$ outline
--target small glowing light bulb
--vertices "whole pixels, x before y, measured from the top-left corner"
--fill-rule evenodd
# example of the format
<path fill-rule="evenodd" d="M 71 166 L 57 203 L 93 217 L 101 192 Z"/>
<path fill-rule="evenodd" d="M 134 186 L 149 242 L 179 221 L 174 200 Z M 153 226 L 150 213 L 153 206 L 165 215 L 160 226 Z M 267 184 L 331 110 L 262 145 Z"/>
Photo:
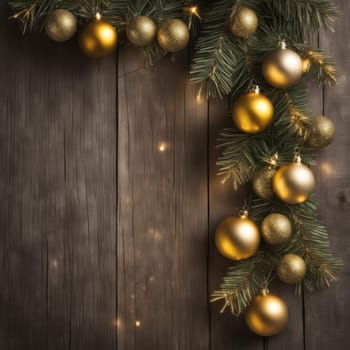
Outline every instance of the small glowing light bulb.
<path fill-rule="evenodd" d="M 158 148 L 159 152 L 163 153 L 164 152 L 166 151 L 167 147 L 166 143 L 165 142 L 161 142 L 158 144 Z"/>
<path fill-rule="evenodd" d="M 141 325 L 141 322 L 138 320 L 135 321 L 135 326 L 138 327 L 142 326 Z"/>

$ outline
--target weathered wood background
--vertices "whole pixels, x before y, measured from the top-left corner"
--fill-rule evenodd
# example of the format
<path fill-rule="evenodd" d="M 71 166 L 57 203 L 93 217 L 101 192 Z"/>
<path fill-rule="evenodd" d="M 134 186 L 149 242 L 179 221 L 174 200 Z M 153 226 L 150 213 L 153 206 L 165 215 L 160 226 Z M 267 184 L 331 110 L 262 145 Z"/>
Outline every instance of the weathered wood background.
<path fill-rule="evenodd" d="M 350 47 L 348 43 L 350 3 L 337 0 L 342 15 L 336 26 L 337 33 L 320 34 L 320 44 L 338 60 L 339 84 L 334 90 L 325 89 L 314 96 L 315 113 L 324 113 L 334 120 L 338 129 L 336 141 L 321 154 L 316 169 L 320 215 L 327 225 L 334 250 L 344 259 L 345 265 L 337 283 L 330 289 L 295 297 L 292 288 L 276 283 L 272 289 L 287 299 L 290 309 L 290 322 L 285 332 L 268 340 L 251 335 L 242 318 L 219 314 L 219 305 L 208 305 L 208 294 L 219 285 L 228 263 L 217 253 L 213 244 L 214 229 L 221 219 L 237 210 L 242 203 L 240 193 L 234 193 L 215 176 L 215 144 L 220 128 L 231 123 L 225 117 L 229 101 L 196 101 L 196 88 L 188 82 L 189 53 L 184 52 L 174 64 L 166 58 L 154 67 L 147 67 L 141 52 L 131 47 L 122 47 L 118 55 L 102 61 L 90 60 L 80 53 L 74 42 L 58 45 L 37 34 L 22 36 L 17 24 L 8 22 L 6 6 L 2 1 L 0 7 L 0 332 L 0 349 L 5 350 L 94 350 L 99 349 L 144 350 L 262 350 L 299 349 L 310 350 L 347 349 L 350 342 L 350 280 L 349 276 L 350 236 L 347 231 L 350 223 L 350 123 L 348 118 L 350 107 Z"/>

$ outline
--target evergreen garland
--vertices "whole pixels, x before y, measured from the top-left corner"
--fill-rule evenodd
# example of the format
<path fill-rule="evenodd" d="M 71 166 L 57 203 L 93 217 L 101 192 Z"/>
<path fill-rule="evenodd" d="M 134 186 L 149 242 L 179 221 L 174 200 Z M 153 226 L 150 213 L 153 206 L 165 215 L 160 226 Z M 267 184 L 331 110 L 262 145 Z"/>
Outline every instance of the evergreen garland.
<path fill-rule="evenodd" d="M 193 8 L 200 7 L 201 27 L 190 72 L 192 81 L 200 84 L 199 93 L 207 97 L 223 97 L 229 94 L 235 99 L 248 92 L 252 85 L 258 84 L 263 92 L 273 103 L 275 110 L 274 121 L 266 130 L 256 135 L 248 135 L 234 127 L 222 131 L 219 140 L 222 153 L 218 160 L 219 174 L 223 176 L 225 181 L 232 181 L 234 188 L 250 182 L 255 172 L 263 166 L 271 164 L 274 157 L 278 153 L 278 167 L 291 162 L 298 148 L 304 163 L 311 165 L 315 163 L 315 151 L 304 142 L 310 127 L 312 114 L 309 101 L 309 82 L 313 81 L 322 86 L 335 84 L 336 76 L 332 59 L 324 54 L 322 50 L 312 45 L 313 39 L 322 28 L 331 29 L 337 13 L 333 3 L 327 0 L 222 0 L 215 1 L 137 0 L 132 1 L 120 0 L 13 0 L 9 2 L 15 17 L 22 22 L 24 32 L 42 27 L 45 17 L 55 9 L 62 8 L 71 11 L 81 23 L 91 20 L 97 11 L 120 31 L 124 30 L 129 20 L 137 15 L 150 16 L 158 25 L 163 19 L 178 18 L 193 23 Z M 219 290 L 213 293 L 212 301 L 220 300 L 236 315 L 241 314 L 261 288 L 275 277 L 276 264 L 285 253 L 293 253 L 302 256 L 307 265 L 307 273 L 302 283 L 310 290 L 330 285 L 341 265 L 341 261 L 332 255 L 326 230 L 317 218 L 316 203 L 314 197 L 299 205 L 289 205 L 277 199 L 263 200 L 252 193 L 249 205 L 250 217 L 259 225 L 266 216 L 272 212 L 282 213 L 290 219 L 294 233 L 291 240 L 276 249 L 264 243 L 252 258 L 242 261 L 230 268 Z M 275 89 L 266 83 L 261 72 L 261 65 L 266 54 L 278 48 L 282 39 L 302 57 L 310 60 L 311 68 L 296 85 L 287 89 Z M 255 12 L 259 20 L 258 30 L 250 39 L 237 38 L 228 29 L 228 23 L 239 6 L 247 6 Z M 166 54 L 155 41 L 144 50 L 152 64 Z"/>

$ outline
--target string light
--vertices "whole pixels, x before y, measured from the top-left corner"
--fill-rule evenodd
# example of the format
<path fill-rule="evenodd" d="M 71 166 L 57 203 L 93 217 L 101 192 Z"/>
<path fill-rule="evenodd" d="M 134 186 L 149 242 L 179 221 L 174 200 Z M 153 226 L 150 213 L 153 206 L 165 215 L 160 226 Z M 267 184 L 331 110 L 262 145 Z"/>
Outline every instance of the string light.
<path fill-rule="evenodd" d="M 138 320 L 135 321 L 135 326 L 138 327 L 142 326 L 141 325 L 141 322 Z"/>
<path fill-rule="evenodd" d="M 159 152 L 164 153 L 167 149 L 167 144 L 165 142 L 161 142 L 158 144 L 158 148 Z"/>

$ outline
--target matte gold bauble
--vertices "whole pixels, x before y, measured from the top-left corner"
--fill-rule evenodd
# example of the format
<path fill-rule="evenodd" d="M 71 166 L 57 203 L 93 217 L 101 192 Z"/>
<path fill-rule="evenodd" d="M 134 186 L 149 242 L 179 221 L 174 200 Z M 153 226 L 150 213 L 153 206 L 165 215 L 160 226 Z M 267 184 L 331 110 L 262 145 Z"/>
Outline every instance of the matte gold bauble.
<path fill-rule="evenodd" d="M 265 290 L 254 298 L 252 302 L 245 312 L 245 319 L 247 324 L 251 331 L 260 336 L 272 336 L 277 334 L 282 331 L 287 324 L 288 320 L 288 308 L 284 301 L 279 297 L 269 293 Z"/>
<path fill-rule="evenodd" d="M 273 193 L 272 180 L 276 172 L 276 170 L 270 167 L 264 167 L 260 169 L 259 169 L 255 175 L 253 179 L 253 188 L 256 194 L 260 197 L 264 199 L 270 199 L 273 197 Z"/>
<path fill-rule="evenodd" d="M 273 179 L 273 188 L 276 195 L 283 201 L 289 204 L 299 204 L 307 200 L 314 189 L 315 185 L 315 179 L 313 174 L 309 168 L 301 163 L 300 158 L 298 160 L 292 163 L 286 165 L 280 168 L 276 173 Z"/>
<path fill-rule="evenodd" d="M 157 28 L 155 24 L 152 19 L 146 16 L 135 16 L 129 23 L 127 27 L 126 34 L 129 41 L 133 44 L 139 47 L 143 47 L 148 45 L 156 38 Z"/>
<path fill-rule="evenodd" d="M 301 59 L 299 55 L 292 50 L 288 49 L 283 46 L 283 48 L 277 50 L 272 53 L 265 58 L 263 63 L 262 70 L 265 79 L 268 83 L 274 87 L 279 88 L 287 88 L 293 85 L 299 81 L 302 75 L 303 71 L 303 64 Z"/>
<path fill-rule="evenodd" d="M 245 7 L 240 7 L 236 12 L 230 23 L 230 29 L 233 34 L 238 37 L 244 37 L 246 38 L 250 36 L 257 30 L 258 24 L 258 19 L 254 11 L 249 8 Z"/>
<path fill-rule="evenodd" d="M 114 52 L 117 45 L 118 35 L 116 30 L 110 23 L 98 18 L 85 25 L 81 32 L 79 36 L 79 44 L 83 52 L 89 56 L 95 58 L 101 58 L 105 57 Z"/>
<path fill-rule="evenodd" d="M 302 70 L 304 74 L 309 72 L 311 67 L 311 61 L 309 57 L 306 57 L 302 59 Z"/>
<path fill-rule="evenodd" d="M 239 217 L 232 216 L 225 219 L 218 227 L 215 234 L 216 247 L 221 254 L 226 257 L 233 260 L 242 260 L 250 257 L 254 255 L 258 248 L 260 243 L 260 235 L 258 227 L 253 221 L 248 218 L 247 213 Z"/>
<path fill-rule="evenodd" d="M 171 52 L 172 53 L 180 51 L 186 47 L 189 41 L 190 36 L 188 26 L 182 21 L 178 19 L 170 19 L 162 22 L 158 31 L 157 38 L 158 43 L 163 50 L 167 52 Z"/>
<path fill-rule="evenodd" d="M 326 147 L 331 144 L 334 139 L 335 135 L 335 126 L 331 120 L 324 116 L 316 116 L 312 121 L 312 126 L 310 132 L 309 132 L 305 143 L 309 145 L 314 148 L 319 149 Z"/>
<path fill-rule="evenodd" d="M 257 91 L 248 93 L 241 96 L 237 99 L 233 106 L 232 114 L 233 120 L 237 128 L 244 132 L 251 134 L 259 133 L 266 129 L 271 122 L 273 118 L 274 112 L 274 108 L 270 100 L 264 95 L 259 93 L 259 89 Z"/>
<path fill-rule="evenodd" d="M 69 40 L 75 33 L 77 28 L 77 24 L 76 17 L 69 11 L 62 9 L 56 9 L 51 13 L 47 16 L 45 24 L 45 29 L 48 36 L 53 40 L 59 42 L 63 42 Z"/>
<path fill-rule="evenodd" d="M 288 284 L 295 284 L 301 281 L 304 277 L 306 273 L 306 265 L 304 260 L 300 256 L 293 254 L 285 254 L 281 259 L 277 267 L 277 274 L 281 281 Z"/>
<path fill-rule="evenodd" d="M 263 221 L 261 225 L 261 233 L 263 238 L 265 242 L 273 246 L 282 244 L 286 242 L 290 238 L 292 231 L 292 226 L 290 220 L 284 215 L 278 213 L 274 213 L 267 216 Z"/>

